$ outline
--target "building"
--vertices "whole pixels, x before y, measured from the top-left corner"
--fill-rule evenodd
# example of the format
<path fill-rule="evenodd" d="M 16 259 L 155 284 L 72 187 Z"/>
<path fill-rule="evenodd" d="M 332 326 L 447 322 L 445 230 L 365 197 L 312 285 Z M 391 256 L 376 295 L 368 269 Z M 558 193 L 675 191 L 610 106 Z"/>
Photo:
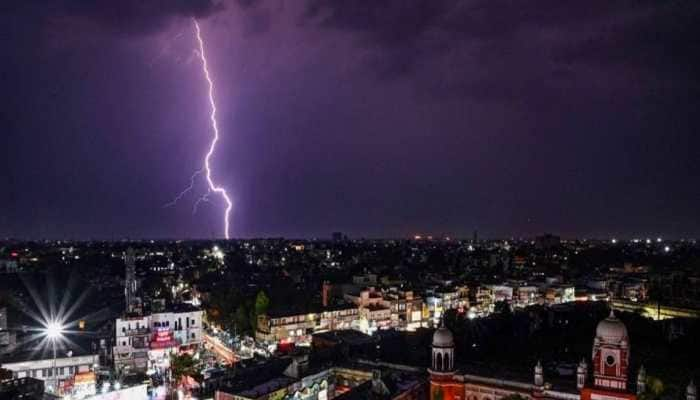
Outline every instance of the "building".
<path fill-rule="evenodd" d="M 636 400 L 637 395 L 628 388 L 630 343 L 625 325 L 611 312 L 610 316 L 599 323 L 597 327 L 593 345 L 591 362 L 592 378 L 588 377 L 589 369 L 587 360 L 582 360 L 576 371 L 576 379 L 568 386 L 559 384 L 554 389 L 546 380 L 540 362 L 534 368 L 533 379 L 529 381 L 510 380 L 497 376 L 487 376 L 472 372 L 459 372 L 455 370 L 454 343 L 452 333 L 442 326 L 433 334 L 431 366 L 428 370 L 430 377 L 430 400 L 497 400 L 510 395 L 518 395 L 527 399 L 586 400 L 604 399 L 609 400 Z M 645 374 L 642 369 L 636 378 L 640 381 L 637 386 L 643 388 Z M 695 388 L 689 386 L 687 399 L 695 395 Z"/>
<path fill-rule="evenodd" d="M 422 400 L 426 398 L 426 386 L 425 373 L 418 368 L 366 361 L 358 361 L 336 366 L 316 368 L 297 363 L 292 360 L 288 368 L 282 374 L 261 380 L 252 377 L 241 387 L 222 385 L 215 393 L 214 400 L 294 400 L 298 399 L 313 400 L 327 400 L 331 399 L 356 400 Z"/>
<path fill-rule="evenodd" d="M 320 311 L 302 312 L 279 311 L 269 310 L 267 314 L 258 316 L 256 335 L 256 339 L 264 342 L 280 344 L 298 343 L 310 343 L 314 333 L 342 329 L 359 329 L 360 318 L 358 307 L 352 304 L 347 304 L 334 307 L 327 307 Z"/>
<path fill-rule="evenodd" d="M 20 378 L 16 379 L 0 380 L 0 399 L 15 399 L 32 400 L 34 399 L 39 400 L 44 398 L 44 382 L 41 380 L 33 378 Z"/>
<path fill-rule="evenodd" d="M 155 372 L 161 371 L 169 367 L 169 354 L 175 352 L 191 351 L 201 345 L 203 339 L 202 320 L 203 312 L 199 309 L 188 304 L 179 304 L 166 311 L 143 316 L 125 316 L 116 320 L 115 327 L 115 344 L 113 351 L 115 368 Z"/>
<path fill-rule="evenodd" d="M 401 329 L 414 330 L 425 325 L 427 322 L 428 313 L 424 313 L 424 306 L 423 299 L 410 290 L 389 290 L 384 296 L 384 305 L 390 308 L 391 312 L 392 326 Z"/>
<path fill-rule="evenodd" d="M 33 382 L 38 380 L 42 382 L 42 394 L 44 386 L 54 388 L 56 392 L 62 392 L 66 386 L 71 386 L 76 376 L 84 374 L 91 374 L 99 365 L 99 354 L 72 355 L 71 351 L 68 356 L 61 351 L 56 359 L 34 352 L 25 352 L 3 357 L 2 368 L 11 371 L 13 379 L 17 381 L 19 385 L 27 384 L 29 389 L 35 386 Z"/>
<path fill-rule="evenodd" d="M 129 248 L 124 258 L 125 262 L 125 297 L 127 309 L 127 313 L 132 314 L 138 314 L 142 313 L 142 303 L 138 295 L 139 282 L 136 276 L 135 257 L 133 249 Z"/>
<path fill-rule="evenodd" d="M 557 285 L 552 285 L 546 289 L 545 300 L 547 304 L 558 304 L 572 302 L 576 300 L 575 292 L 575 288 L 573 285 L 555 284 Z"/>
<path fill-rule="evenodd" d="M 388 307 L 382 304 L 371 304 L 367 306 L 359 308 L 360 318 L 360 330 L 364 333 L 371 334 L 380 329 L 389 329 L 392 325 L 392 310 Z"/>

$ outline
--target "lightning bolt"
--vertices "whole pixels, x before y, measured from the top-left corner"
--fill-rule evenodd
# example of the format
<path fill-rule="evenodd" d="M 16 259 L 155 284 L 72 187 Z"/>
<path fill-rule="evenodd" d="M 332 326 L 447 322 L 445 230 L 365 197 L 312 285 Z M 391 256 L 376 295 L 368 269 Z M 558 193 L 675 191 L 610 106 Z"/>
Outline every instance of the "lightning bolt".
<path fill-rule="evenodd" d="M 208 85 L 208 97 L 211 109 L 210 118 L 213 135 L 208 151 L 205 156 L 204 161 L 204 170 L 209 192 L 213 192 L 219 194 L 224 200 L 226 204 L 224 215 L 224 237 L 229 240 L 230 214 L 232 207 L 232 203 L 225 189 L 215 183 L 212 177 L 212 170 L 210 165 L 210 161 L 216 149 L 216 146 L 219 140 L 219 131 L 216 116 L 217 110 L 213 94 L 214 88 L 214 84 L 209 73 L 204 44 L 199 25 L 195 19 L 193 19 L 197 41 L 199 46 L 199 57 L 201 61 L 203 72 Z M 209 193 L 203 197 L 206 199 Z"/>
<path fill-rule="evenodd" d="M 181 199 L 189 192 L 194 189 L 195 181 L 196 177 L 203 172 L 203 168 L 194 172 L 190 179 L 190 185 L 183 190 L 171 201 L 163 205 L 163 208 L 167 208 L 176 205 L 179 200 Z"/>
<path fill-rule="evenodd" d="M 225 189 L 215 183 L 212 177 L 212 170 L 210 165 L 210 161 L 215 151 L 220 136 L 216 116 L 217 110 L 213 93 L 214 89 L 214 84 L 209 72 L 207 60 L 200 28 L 195 18 L 193 21 L 198 47 L 197 53 L 200 59 L 204 76 L 208 86 L 208 98 L 211 110 L 210 115 L 210 119 L 213 136 L 206 154 L 204 158 L 204 164 L 202 168 L 194 172 L 190 179 L 190 185 L 183 190 L 171 201 L 162 207 L 168 207 L 173 206 L 188 193 L 193 190 L 197 176 L 204 173 L 208 187 L 207 192 L 196 200 L 193 206 L 193 214 L 196 214 L 198 208 L 201 203 L 210 201 L 209 196 L 213 193 L 219 194 L 224 200 L 226 204 L 224 215 L 224 235 L 226 239 L 230 239 L 230 213 L 232 209 L 232 202 Z"/>

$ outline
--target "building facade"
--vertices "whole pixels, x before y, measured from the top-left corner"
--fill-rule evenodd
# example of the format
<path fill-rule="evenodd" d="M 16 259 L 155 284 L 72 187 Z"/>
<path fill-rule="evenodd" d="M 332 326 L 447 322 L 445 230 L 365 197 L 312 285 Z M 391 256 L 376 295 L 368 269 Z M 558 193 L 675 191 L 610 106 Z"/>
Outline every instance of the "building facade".
<path fill-rule="evenodd" d="M 624 324 L 612 314 L 598 324 L 592 350 L 591 365 L 592 376 L 589 377 L 589 366 L 585 359 L 581 361 L 576 371 L 576 381 L 571 384 L 569 389 L 561 388 L 553 389 L 544 376 L 542 365 L 538 363 L 534 369 L 533 378 L 530 382 L 504 379 L 493 377 L 462 373 L 455 370 L 454 345 L 452 333 L 442 326 L 433 334 L 431 366 L 428 371 L 430 375 L 430 400 L 498 400 L 510 395 L 518 395 L 527 399 L 586 400 L 636 400 L 637 394 L 628 388 L 630 344 L 627 330 Z M 645 372 L 641 369 L 638 375 L 638 392 L 642 393 L 644 386 Z M 689 399 L 696 394 L 695 386 L 691 383 L 688 387 Z"/>
<path fill-rule="evenodd" d="M 115 344 L 113 351 L 115 369 L 130 369 L 144 371 L 155 371 L 165 369 L 169 364 L 169 357 L 170 353 L 181 351 L 190 351 L 201 345 L 203 339 L 202 322 L 203 311 L 191 306 L 183 305 L 170 311 L 141 316 L 117 318 L 115 325 Z"/>

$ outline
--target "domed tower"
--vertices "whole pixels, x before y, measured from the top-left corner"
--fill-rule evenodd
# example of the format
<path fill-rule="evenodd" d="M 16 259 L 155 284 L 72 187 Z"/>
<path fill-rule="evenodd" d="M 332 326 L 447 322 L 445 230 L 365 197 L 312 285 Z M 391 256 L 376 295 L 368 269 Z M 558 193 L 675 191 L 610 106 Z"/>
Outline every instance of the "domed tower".
<path fill-rule="evenodd" d="M 612 310 L 609 317 L 600 322 L 597 327 L 593 348 L 593 365 L 594 387 L 624 391 L 627 389 L 629 357 L 630 347 L 628 333 L 625 325 L 615 316 Z"/>
<path fill-rule="evenodd" d="M 431 346 L 432 352 L 431 366 L 428 370 L 430 377 L 430 400 L 464 399 L 464 385 L 454 380 L 454 339 L 450 330 L 442 325 L 434 333 Z"/>
<path fill-rule="evenodd" d="M 431 373 L 452 373 L 454 369 L 454 342 L 453 335 L 450 330 L 443 326 L 442 326 L 434 332 L 432 343 L 432 352 Z"/>

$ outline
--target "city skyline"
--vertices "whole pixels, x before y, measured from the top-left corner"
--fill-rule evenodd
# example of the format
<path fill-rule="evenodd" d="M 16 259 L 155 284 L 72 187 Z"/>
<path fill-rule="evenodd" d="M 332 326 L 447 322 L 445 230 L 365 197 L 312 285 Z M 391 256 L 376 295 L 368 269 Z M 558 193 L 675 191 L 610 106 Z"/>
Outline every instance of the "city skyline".
<path fill-rule="evenodd" d="M 1 41 L 8 55 L 0 79 L 5 95 L 0 102 L 0 129 L 4 137 L 0 205 L 0 237 L 35 239 L 222 238 L 222 200 L 212 196 L 193 216 L 191 207 L 207 185 L 202 179 L 195 181 L 195 190 L 173 207 L 162 207 L 186 187 L 193 172 L 199 170 L 211 136 L 207 94 L 192 32 L 192 17 L 200 22 L 214 81 L 221 135 L 220 147 L 213 158 L 215 180 L 232 196 L 231 237 L 327 237 L 336 230 L 354 237 L 411 237 L 417 233 L 470 238 L 476 229 L 481 237 L 530 237 L 547 232 L 565 237 L 614 238 L 692 238 L 700 236 L 697 202 L 700 198 L 697 118 L 700 60 L 697 50 L 699 5 L 688 0 L 669 3 L 549 2 L 518 9 L 501 2 L 444 0 L 411 2 L 277 1 L 157 1 L 149 3 L 128 0 L 104 8 L 105 3 L 11 1 L 0 7 Z"/>

